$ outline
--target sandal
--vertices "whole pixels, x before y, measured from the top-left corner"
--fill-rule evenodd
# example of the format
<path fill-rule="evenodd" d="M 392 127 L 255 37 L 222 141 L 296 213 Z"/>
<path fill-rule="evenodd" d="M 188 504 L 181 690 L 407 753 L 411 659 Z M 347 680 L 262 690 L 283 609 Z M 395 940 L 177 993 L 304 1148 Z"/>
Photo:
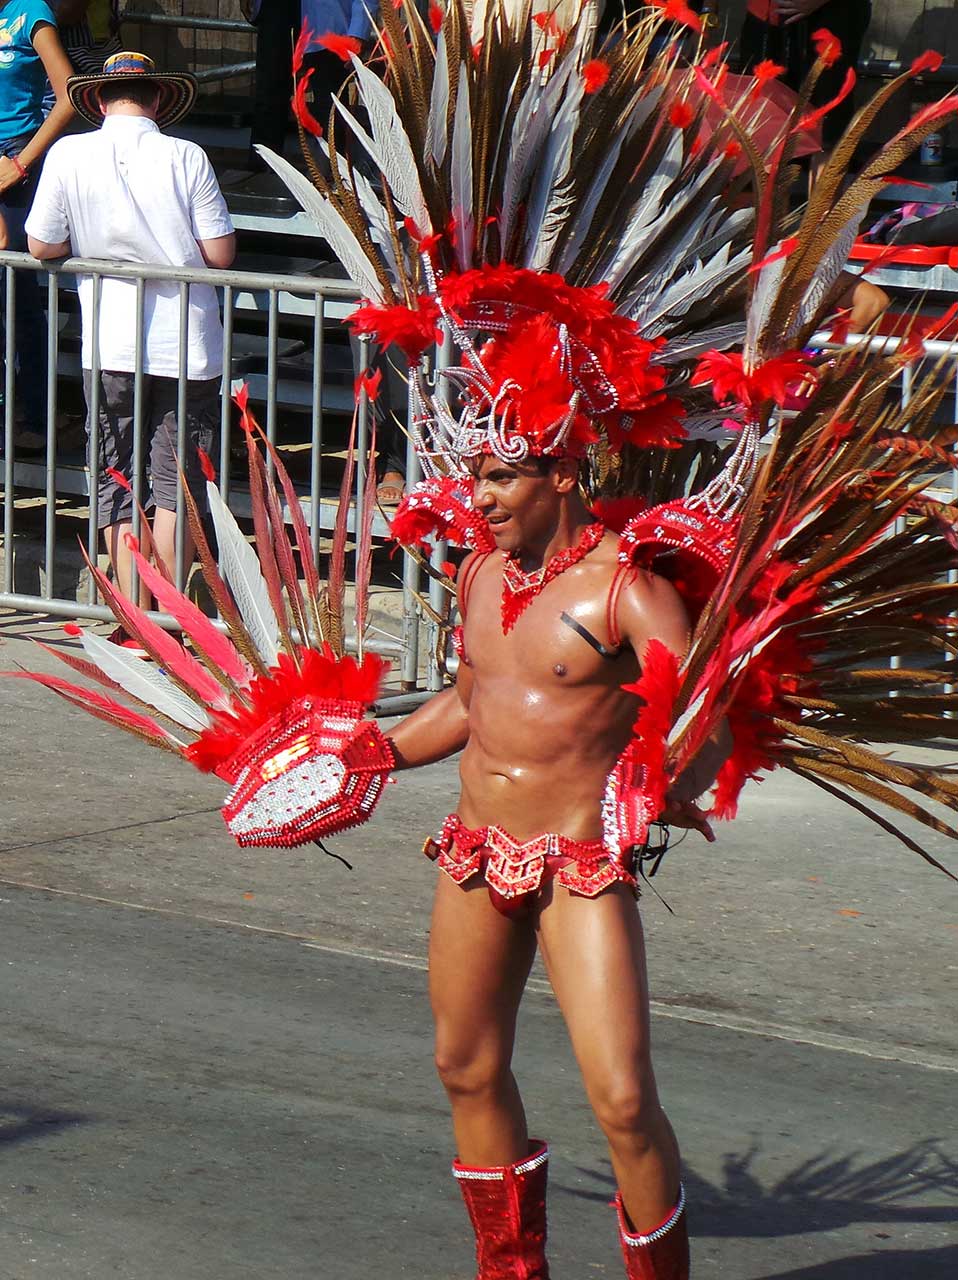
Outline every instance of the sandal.
<path fill-rule="evenodd" d="M 391 507 L 398 506 L 405 496 L 405 478 L 398 472 L 390 471 L 385 473 L 377 486 L 376 497 L 378 504 L 382 507 Z"/>

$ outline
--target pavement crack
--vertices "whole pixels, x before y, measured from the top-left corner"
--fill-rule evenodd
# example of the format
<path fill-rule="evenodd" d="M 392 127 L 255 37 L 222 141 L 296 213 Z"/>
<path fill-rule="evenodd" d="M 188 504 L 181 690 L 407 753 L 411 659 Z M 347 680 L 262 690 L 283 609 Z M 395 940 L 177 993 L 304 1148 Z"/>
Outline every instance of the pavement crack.
<path fill-rule="evenodd" d="M 35 841 L 10 845 L 0 845 L 0 854 L 18 852 L 78 839 L 83 839 L 135 829 L 152 827 L 186 818 L 208 815 L 219 811 L 219 806 L 210 806 L 198 810 L 186 811 L 171 815 L 121 824 L 110 827 L 73 833 L 68 833 Z"/>

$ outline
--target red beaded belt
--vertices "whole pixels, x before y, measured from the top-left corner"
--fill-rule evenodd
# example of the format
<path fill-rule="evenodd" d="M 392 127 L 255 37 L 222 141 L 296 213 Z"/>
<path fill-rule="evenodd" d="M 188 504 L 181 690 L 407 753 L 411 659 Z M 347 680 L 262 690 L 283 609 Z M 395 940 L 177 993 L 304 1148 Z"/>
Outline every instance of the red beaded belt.
<path fill-rule="evenodd" d="M 495 905 L 506 914 L 515 914 L 530 906 L 543 884 L 553 879 L 572 893 L 593 898 L 616 883 L 625 883 L 635 891 L 636 880 L 631 868 L 616 861 L 601 840 L 582 841 L 554 833 L 545 833 L 522 842 L 495 824 L 471 830 L 466 827 L 455 813 L 446 818 L 438 838 L 426 840 L 423 852 L 459 885 L 475 876 L 482 875 Z"/>

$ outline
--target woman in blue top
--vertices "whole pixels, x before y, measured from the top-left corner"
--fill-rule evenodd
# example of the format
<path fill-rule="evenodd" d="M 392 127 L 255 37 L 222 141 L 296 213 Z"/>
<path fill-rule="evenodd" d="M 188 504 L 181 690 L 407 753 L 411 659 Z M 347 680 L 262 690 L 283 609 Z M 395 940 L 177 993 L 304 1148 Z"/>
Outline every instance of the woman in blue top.
<path fill-rule="evenodd" d="M 60 42 L 52 8 L 43 0 L 8 0 L 0 5 L 0 214 L 7 227 L 7 248 L 25 252 L 27 248 L 24 224 L 32 199 L 41 158 L 75 115 L 64 88 L 72 69 Z M 23 425 L 16 442 L 23 448 L 43 448 L 46 437 L 47 340 L 40 280 L 35 272 L 21 271 L 16 278 L 15 344 L 18 378 L 17 384 L 18 416 Z M 55 91 L 56 104 L 45 118 L 43 104 L 47 78 Z"/>

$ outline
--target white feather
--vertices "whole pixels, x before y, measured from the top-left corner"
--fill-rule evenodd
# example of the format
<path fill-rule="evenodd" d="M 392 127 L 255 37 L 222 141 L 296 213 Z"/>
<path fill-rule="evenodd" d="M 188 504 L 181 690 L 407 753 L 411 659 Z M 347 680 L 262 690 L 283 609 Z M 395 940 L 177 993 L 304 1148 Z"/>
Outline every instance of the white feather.
<path fill-rule="evenodd" d="M 782 276 L 787 264 L 787 259 L 779 258 L 761 268 L 757 275 L 747 314 L 746 338 L 743 351 L 746 367 L 751 368 L 759 356 L 759 344 L 767 323 L 768 316 L 778 294 Z"/>
<path fill-rule="evenodd" d="M 612 245 L 599 270 L 598 278 L 609 282 L 611 288 L 615 289 L 615 283 L 626 275 L 641 254 L 649 240 L 654 237 L 656 226 L 664 220 L 659 217 L 662 200 L 673 184 L 682 167 L 683 147 L 681 131 L 675 130 L 656 171 L 645 185 L 628 220 L 624 225 L 622 237 L 618 244 Z M 671 206 L 666 212 L 665 220 L 672 222 Z"/>
<path fill-rule="evenodd" d="M 696 253 L 702 238 L 702 231 L 712 213 L 710 204 L 706 204 L 684 227 L 678 236 L 673 228 L 674 217 L 690 200 L 676 193 L 672 198 L 667 212 L 657 220 L 645 242 L 645 253 L 643 259 L 643 274 L 633 284 L 630 291 L 623 296 L 619 306 L 630 314 L 641 314 L 647 309 L 651 310 L 662 293 Z"/>
<path fill-rule="evenodd" d="M 581 75 L 567 83 L 567 89 L 550 131 L 547 145 L 530 196 L 526 229 L 526 265 L 540 270 L 549 267 L 555 243 L 564 225 L 569 196 L 566 187 L 584 89 Z"/>
<path fill-rule="evenodd" d="M 128 693 L 183 727 L 199 733 L 209 727 L 210 721 L 201 707 L 174 685 L 160 669 L 122 647 L 84 630 L 81 634 L 81 643 L 88 657 L 100 670 Z"/>
<path fill-rule="evenodd" d="M 440 30 L 436 43 L 435 56 L 435 64 L 425 140 L 426 153 L 432 157 L 438 169 L 442 166 L 448 144 L 448 112 L 450 87 L 447 55 L 444 31 Z"/>
<path fill-rule="evenodd" d="M 677 327 L 677 319 L 685 315 L 693 304 L 704 301 L 719 287 L 735 276 L 744 273 L 751 256 L 748 247 L 730 258 L 731 245 L 727 244 L 707 262 L 695 260 L 690 268 L 664 290 L 638 320 L 644 336 L 652 338 Z"/>
<path fill-rule="evenodd" d="M 502 212 L 500 218 L 501 244 L 508 245 L 514 219 L 523 200 L 571 70 L 572 60 L 567 58 L 543 88 L 538 78 L 534 76 L 517 110 L 503 183 Z"/>
<path fill-rule="evenodd" d="M 742 342 L 745 328 L 744 322 L 735 322 L 689 333 L 684 333 L 668 338 L 666 345 L 654 356 L 654 362 L 666 366 L 679 363 L 692 358 L 709 350 L 725 350 Z"/>
<path fill-rule="evenodd" d="M 412 218 L 422 233 L 432 232 L 432 223 L 419 178 L 418 168 L 412 147 L 398 114 L 393 97 L 380 78 L 353 55 L 352 64 L 357 77 L 360 96 L 367 113 L 376 150 L 375 158 L 396 201 L 404 215 Z"/>
<path fill-rule="evenodd" d="M 628 123 L 626 127 L 618 131 L 596 171 L 588 190 L 583 197 L 577 210 L 562 253 L 555 269 L 564 274 L 571 268 L 583 245 L 597 207 L 604 194 L 625 144 L 643 124 L 657 103 L 663 90 L 663 86 L 658 86 L 634 103 L 628 112 Z"/>
<path fill-rule="evenodd" d="M 390 217 L 380 200 L 372 184 L 356 166 L 351 172 L 352 189 L 363 211 L 370 237 L 380 249 L 384 259 L 395 280 L 400 280 L 400 273 L 396 258 L 395 247 L 391 231 Z M 344 185 L 347 178 L 343 175 Z"/>
<path fill-rule="evenodd" d="M 475 225 L 473 205 L 472 118 L 467 67 L 463 64 L 459 75 L 450 160 L 450 177 L 452 213 L 455 224 L 454 237 L 457 264 L 460 271 L 467 271 L 472 265 L 472 249 Z"/>
<path fill-rule="evenodd" d="M 279 626 L 272 607 L 257 555 L 241 531 L 215 485 L 209 482 L 207 488 L 210 510 L 216 531 L 219 567 L 231 591 L 244 623 L 261 657 L 268 667 L 276 664 L 279 654 Z"/>
<path fill-rule="evenodd" d="M 353 232 L 332 204 L 310 183 L 308 179 L 285 160 L 268 148 L 258 145 L 255 149 L 277 174 L 316 223 L 320 234 L 328 241 L 336 257 L 342 264 L 353 282 L 365 298 L 380 305 L 384 302 L 383 289 L 363 249 Z"/>
<path fill-rule="evenodd" d="M 512 118 L 510 112 L 510 106 L 514 99 L 522 68 L 518 68 L 514 76 L 506 100 L 507 104 L 502 113 L 502 118 L 497 133 L 492 163 L 489 167 L 489 173 L 494 175 L 498 173 L 500 161 L 509 125 Z"/>

